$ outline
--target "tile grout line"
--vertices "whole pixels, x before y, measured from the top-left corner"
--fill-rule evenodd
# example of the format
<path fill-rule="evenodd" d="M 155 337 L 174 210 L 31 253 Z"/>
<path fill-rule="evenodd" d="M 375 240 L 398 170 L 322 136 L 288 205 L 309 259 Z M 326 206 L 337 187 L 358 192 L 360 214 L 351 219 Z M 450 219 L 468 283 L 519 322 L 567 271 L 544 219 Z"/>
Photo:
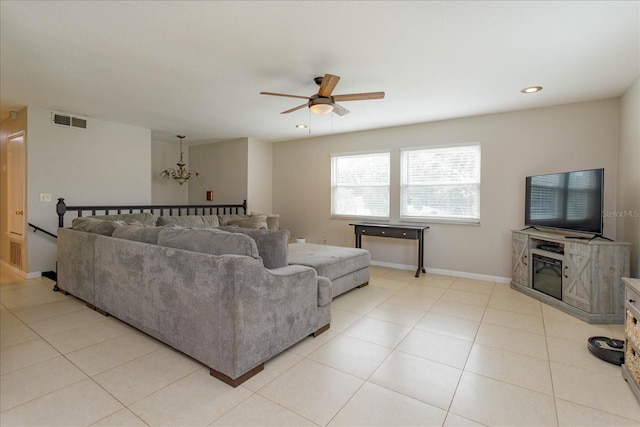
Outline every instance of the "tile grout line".
<path fill-rule="evenodd" d="M 451 412 L 451 409 L 460 385 L 462 378 L 466 371 L 467 364 L 472 351 L 485 315 L 488 307 L 489 302 L 495 290 L 495 282 L 491 292 L 491 293 L 484 308 L 482 316 L 479 321 L 479 324 L 475 334 L 468 354 L 463 367 L 462 367 L 460 376 L 457 383 L 447 410 L 447 415 L 445 418 L 445 422 Z M 481 422 L 481 421 L 469 418 L 465 416 L 462 418 L 468 419 L 472 421 L 481 424 L 485 424 Z M 457 414 L 456 414 L 453 415 L 462 416 Z"/>
<path fill-rule="evenodd" d="M 552 395 L 553 401 L 553 406 L 557 425 L 560 425 L 559 415 L 558 411 L 557 402 L 556 390 L 553 372 L 551 365 L 551 357 L 549 347 L 549 343 L 546 318 L 545 319 L 544 310 L 540 307 L 542 317 L 543 327 L 545 339 L 545 343 L 547 355 L 547 362 L 551 384 Z"/>
<path fill-rule="evenodd" d="M 43 336 L 32 328 L 18 316 L 3 304 L 3 307 L 18 319 L 21 323 L 35 334 L 43 341 L 53 348 L 59 355 L 27 366 L 25 366 L 9 372 L 15 372 L 19 370 L 31 367 L 39 363 L 45 362 L 53 359 L 59 357 L 63 358 L 87 377 L 85 378 L 33 398 L 11 408 L 6 408 L 3 412 L 17 408 L 35 400 L 52 394 L 71 386 L 75 385 L 83 381 L 90 380 L 102 390 L 123 406 L 121 408 L 97 421 L 107 418 L 123 409 L 127 409 L 129 411 L 146 424 L 147 424 L 138 414 L 133 411 L 122 401 L 99 383 L 94 377 L 95 376 L 116 368 L 132 361 L 137 360 L 150 354 L 162 350 L 162 347 L 158 349 L 117 365 L 111 368 L 96 374 L 92 376 L 75 363 L 53 345 Z M 145 398 L 164 388 L 186 377 L 191 373 L 182 377 L 149 395 L 145 396 Z M 75 350 L 76 351 L 96 345 L 101 343 L 97 343 Z M 58 317 L 69 313 L 62 313 L 50 317 Z M 126 333 L 129 334 L 134 334 L 134 330 Z M 71 328 L 71 330 L 77 329 L 83 326 L 75 328 Z M 150 337 L 154 340 L 159 342 L 156 338 Z M 75 300 L 82 301 L 72 296 Z M 125 334 L 110 339 L 117 338 Z M 80 311 L 84 308 L 74 311 Z M 160 343 L 164 346 L 168 345 Z M 38 320 L 45 320 L 44 318 Z"/>

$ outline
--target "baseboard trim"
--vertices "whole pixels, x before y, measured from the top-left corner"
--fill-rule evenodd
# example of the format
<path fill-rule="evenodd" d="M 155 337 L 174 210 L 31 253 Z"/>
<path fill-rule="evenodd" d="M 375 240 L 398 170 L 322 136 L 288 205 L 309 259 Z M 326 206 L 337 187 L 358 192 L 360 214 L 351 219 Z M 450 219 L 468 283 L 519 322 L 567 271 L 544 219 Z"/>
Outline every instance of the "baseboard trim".
<path fill-rule="evenodd" d="M 405 270 L 411 270 L 415 271 L 417 268 L 417 266 L 406 265 L 402 264 L 391 263 L 380 261 L 371 260 L 370 264 L 376 266 L 391 268 Z"/>
<path fill-rule="evenodd" d="M 479 280 L 507 284 L 511 283 L 511 277 L 505 277 L 458 271 L 441 269 L 426 267 L 427 273 L 449 276 Z M 399 269 L 403 270 L 416 271 L 417 266 L 410 265 L 398 264 L 372 260 L 371 265 L 383 267 Z"/>
<path fill-rule="evenodd" d="M 9 270 L 14 274 L 24 279 L 28 279 L 32 278 L 30 276 L 29 278 L 27 273 L 13 266 L 5 261 L 0 260 L 0 265 L 4 268 L 5 268 Z"/>

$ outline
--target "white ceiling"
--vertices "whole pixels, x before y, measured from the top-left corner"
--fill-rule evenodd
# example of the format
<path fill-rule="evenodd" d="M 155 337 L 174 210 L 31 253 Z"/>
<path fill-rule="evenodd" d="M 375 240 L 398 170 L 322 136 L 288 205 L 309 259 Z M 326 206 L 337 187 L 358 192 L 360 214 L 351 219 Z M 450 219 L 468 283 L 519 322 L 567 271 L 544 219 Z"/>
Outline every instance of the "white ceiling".
<path fill-rule="evenodd" d="M 151 129 L 155 139 L 169 139 L 180 132 L 187 135 L 186 141 L 222 140 L 249 136 L 267 142 L 401 125 L 620 96 L 640 74 L 640 1 L 412 2 L 211 1 L 191 2 L 177 1 L 103 2 L 9 1 L 0 1 L 0 118 L 27 105 Z M 352 112 L 344 116 L 310 114 L 306 108 L 287 115 L 278 114 L 305 101 L 298 99 L 259 95 L 260 90 L 310 96 L 318 90 L 312 77 L 329 72 L 342 77 L 333 94 L 386 91 L 386 99 L 340 103 Z M 524 95 L 519 91 L 530 84 L 544 86 L 542 93 Z M 311 124 L 311 132 L 294 128 L 297 123 Z"/>

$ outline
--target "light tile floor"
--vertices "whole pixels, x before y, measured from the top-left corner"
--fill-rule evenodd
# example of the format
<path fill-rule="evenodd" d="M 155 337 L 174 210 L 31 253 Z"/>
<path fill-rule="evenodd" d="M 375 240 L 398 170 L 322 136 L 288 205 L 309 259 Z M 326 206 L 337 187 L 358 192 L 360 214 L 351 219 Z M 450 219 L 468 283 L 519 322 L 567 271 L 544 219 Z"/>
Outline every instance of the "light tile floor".
<path fill-rule="evenodd" d="M 43 278 L 23 280 L 0 268 L 0 426 L 56 425 L 107 426 L 179 425 L 183 426 L 266 425 L 416 425 L 455 426 L 474 425 L 585 426 L 640 425 L 640 405 L 621 376 L 620 368 L 597 359 L 587 351 L 586 338 L 596 335 L 624 338 L 623 325 L 589 325 L 500 284 L 429 274 L 414 279 L 412 272 L 373 267 L 370 286 L 346 293 L 332 302 L 332 328 L 317 338 L 307 338 L 268 362 L 264 371 L 235 389 L 211 377 L 206 367 L 113 318 L 102 316 L 75 299 L 52 291 L 53 282 Z"/>

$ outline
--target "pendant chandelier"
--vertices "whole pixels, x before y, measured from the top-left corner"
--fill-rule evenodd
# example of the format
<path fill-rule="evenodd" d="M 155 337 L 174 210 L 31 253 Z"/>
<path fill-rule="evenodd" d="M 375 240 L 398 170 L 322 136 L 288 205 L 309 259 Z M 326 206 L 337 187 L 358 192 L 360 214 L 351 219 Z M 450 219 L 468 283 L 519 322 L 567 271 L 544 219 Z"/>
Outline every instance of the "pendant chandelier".
<path fill-rule="evenodd" d="M 190 179 L 193 174 L 196 178 L 200 179 L 200 174 L 196 171 L 187 169 L 186 165 L 183 161 L 183 139 L 186 137 L 183 135 L 177 135 L 180 141 L 180 158 L 177 164 L 178 168 L 169 168 L 161 172 L 161 176 L 167 179 L 171 178 L 176 182 L 181 185 L 186 182 Z"/>

